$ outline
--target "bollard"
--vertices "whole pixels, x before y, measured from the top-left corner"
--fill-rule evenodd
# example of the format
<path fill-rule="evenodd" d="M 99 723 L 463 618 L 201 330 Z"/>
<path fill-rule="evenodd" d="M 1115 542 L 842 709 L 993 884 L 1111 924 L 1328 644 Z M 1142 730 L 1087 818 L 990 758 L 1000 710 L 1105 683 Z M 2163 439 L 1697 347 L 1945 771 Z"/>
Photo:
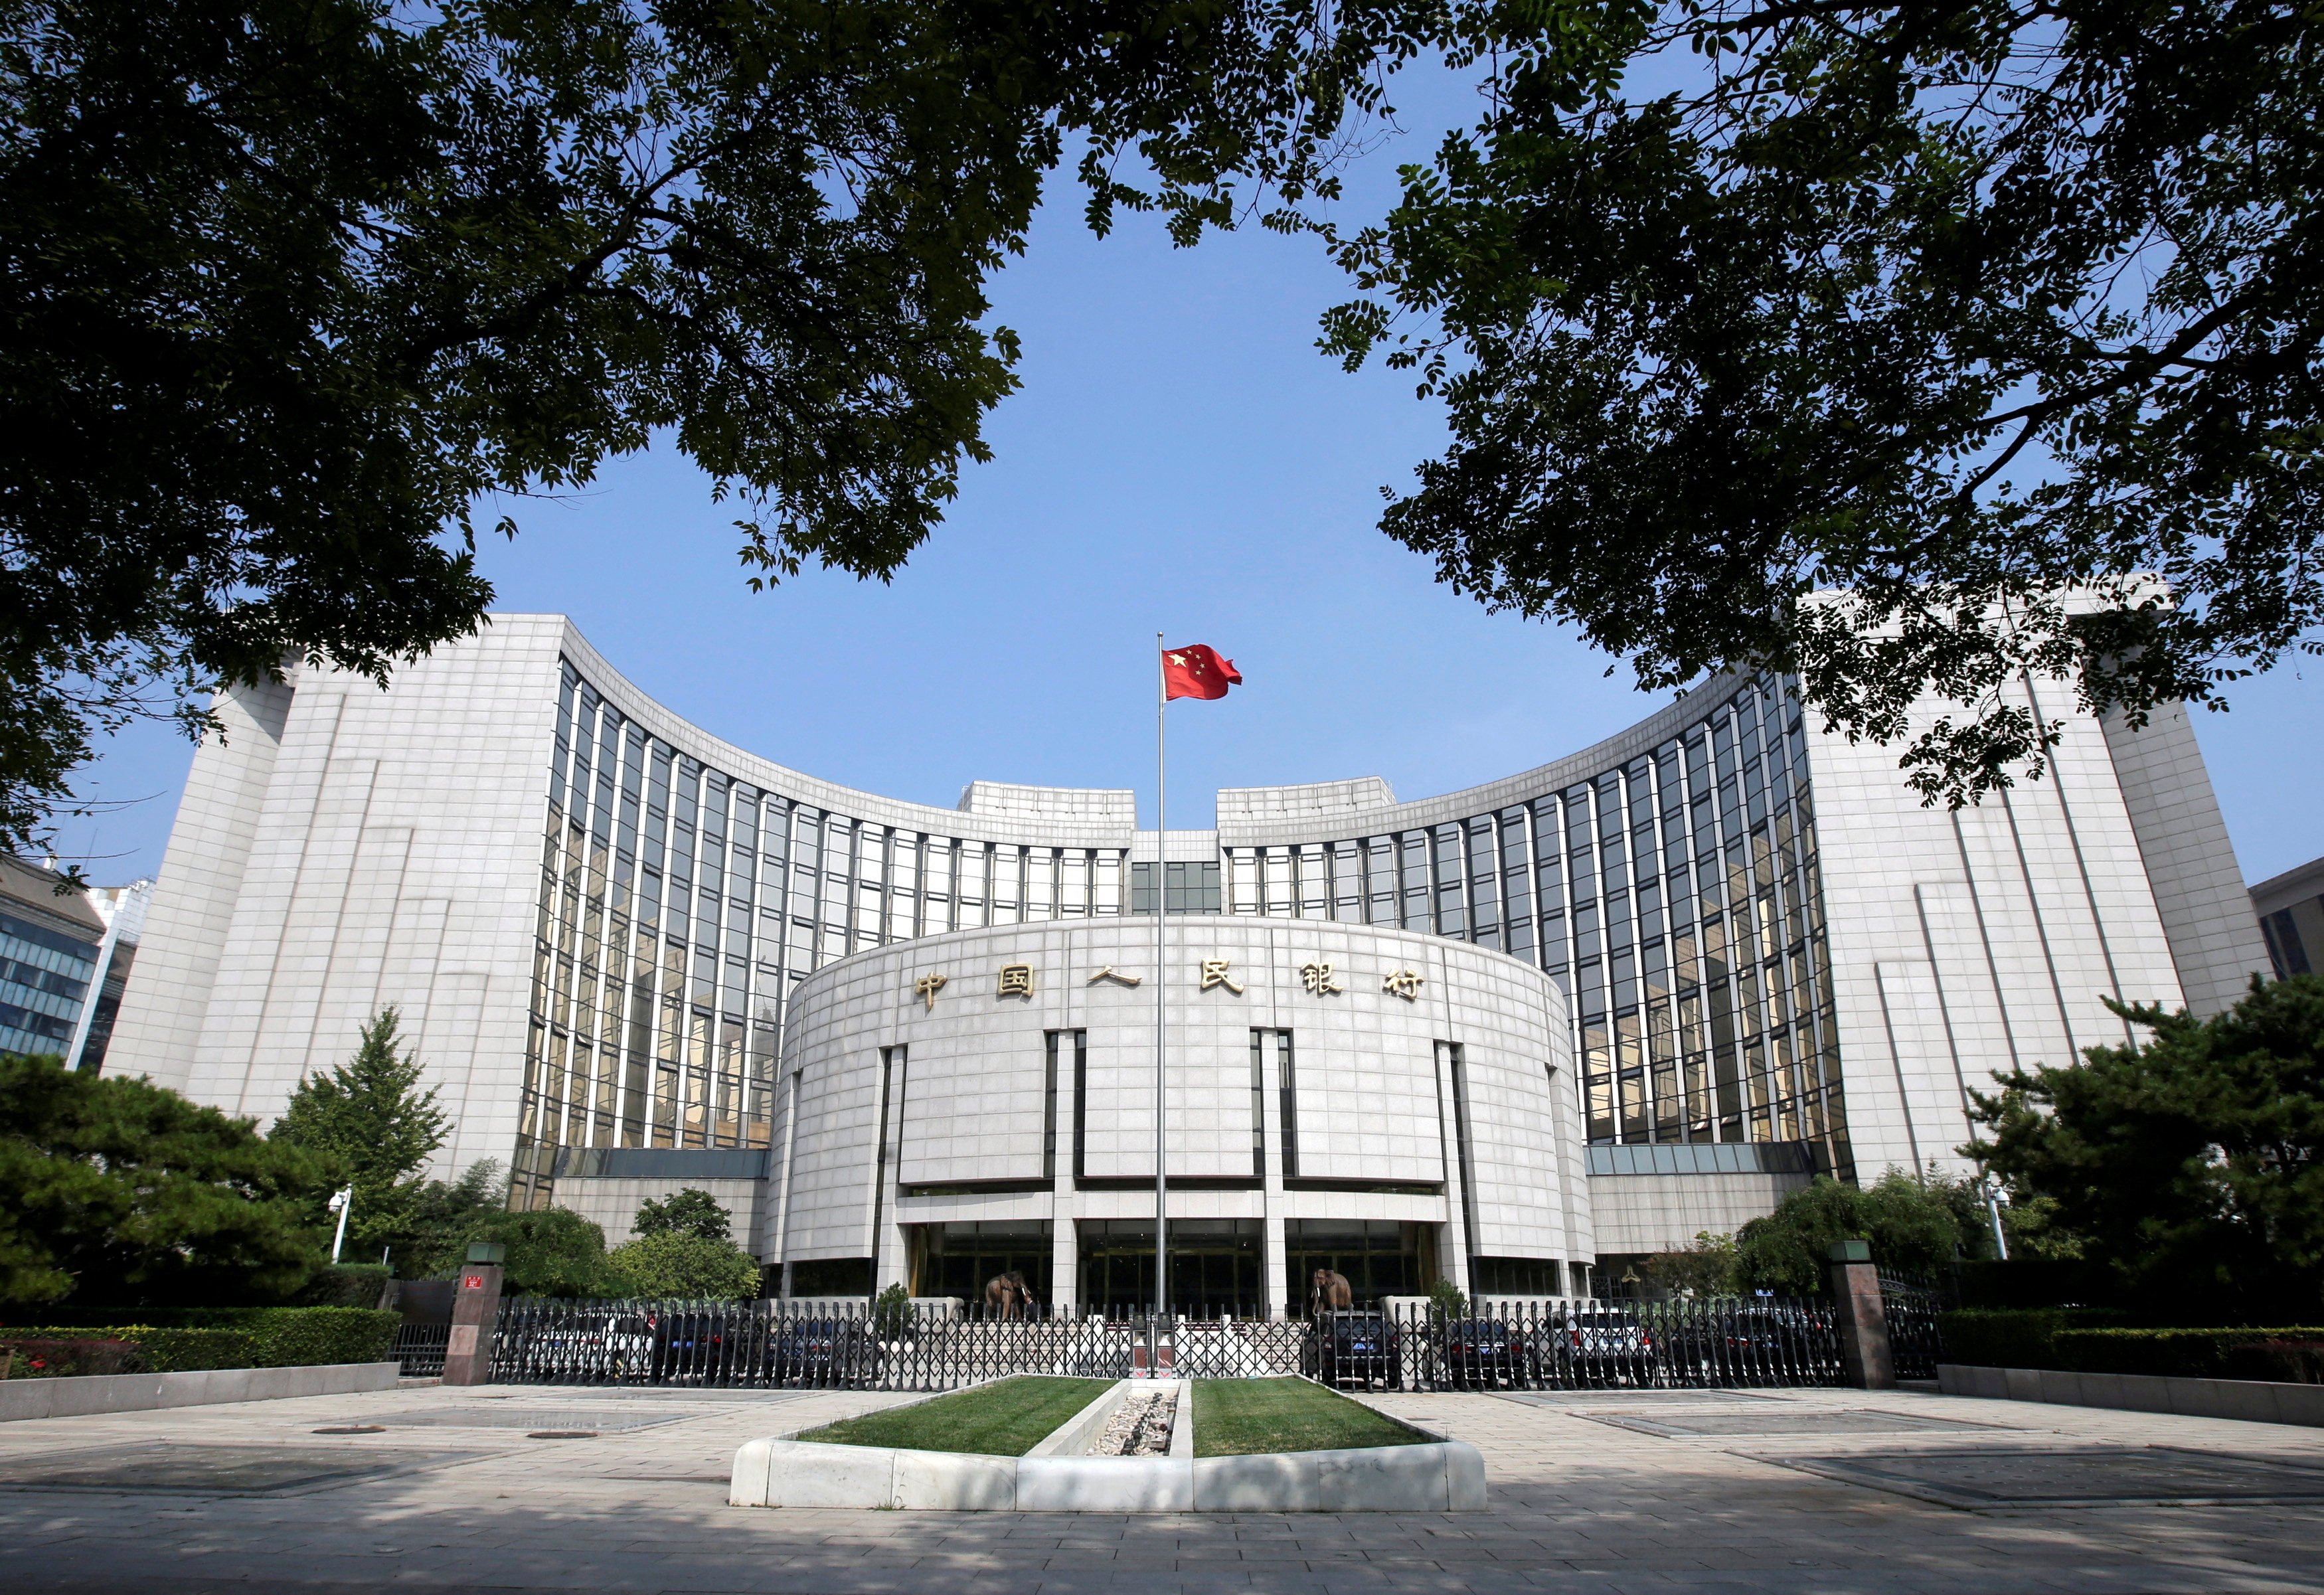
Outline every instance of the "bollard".
<path fill-rule="evenodd" d="M 1876 1267 L 1871 1260 L 1868 1241 L 1853 1240 L 1833 1242 L 1831 1248 L 1831 1283 L 1836 1306 L 1835 1318 L 1847 1383 L 1859 1389 L 1891 1389 L 1896 1387 L 1886 1327 L 1884 1301 Z"/>
<path fill-rule="evenodd" d="M 494 1334 L 503 1286 L 504 1247 L 499 1243 L 471 1242 L 454 1297 L 452 1319 L 441 1382 L 448 1386 L 479 1386 L 491 1381 Z"/>

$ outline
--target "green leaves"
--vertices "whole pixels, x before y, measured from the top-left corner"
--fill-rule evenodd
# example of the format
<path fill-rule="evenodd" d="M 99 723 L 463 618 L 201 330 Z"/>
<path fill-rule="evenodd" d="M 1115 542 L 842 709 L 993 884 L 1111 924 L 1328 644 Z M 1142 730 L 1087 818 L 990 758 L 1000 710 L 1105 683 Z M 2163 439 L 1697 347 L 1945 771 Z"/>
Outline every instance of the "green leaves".
<path fill-rule="evenodd" d="M 58 1059 L 0 1055 L 0 1304 L 20 1308 L 70 1296 L 78 1306 L 174 1305 L 281 1299 L 304 1282 L 317 1257 L 307 1209 L 327 1189 L 325 1166 L 311 1154 L 262 1139 L 249 1119 L 234 1119 L 138 1080 L 65 1072 Z"/>
<path fill-rule="evenodd" d="M 607 1259 L 610 1267 L 630 1282 L 636 1295 L 650 1298 L 739 1300 L 754 1298 L 760 1292 L 761 1268 L 752 1258 L 726 1240 L 691 1232 L 664 1231 L 647 1233 L 610 1251 Z"/>
<path fill-rule="evenodd" d="M 2242 673 L 2316 648 L 2324 600 L 2313 437 L 2324 420 L 2312 379 L 2324 318 L 2313 218 L 2323 37 L 2312 9 L 2267 3 L 2014 9 L 2002 5 L 1767 6 L 1691 3 L 1669 6 L 1454 6 L 1445 30 L 1489 68 L 1487 117 L 1406 179 L 1401 203 L 1379 226 L 1332 235 L 1337 257 L 1370 297 L 1326 317 L 1323 347 L 1347 363 L 1380 349 L 1445 401 L 1454 442 L 1387 512 L 1382 529 L 1437 563 L 1440 578 L 1494 607 L 1569 621 L 1659 688 L 1722 668 L 1796 671 L 1807 699 L 1847 734 L 1895 742 L 1927 799 L 1961 803 L 2045 766 L 2067 694 L 2135 722 L 2157 703 L 2211 700 Z M 2067 680 L 2037 705 L 2024 678 Z M 1959 706 L 1935 720 L 1920 707 L 1932 692 Z"/>
<path fill-rule="evenodd" d="M 354 1206 L 347 1224 L 358 1261 L 378 1247 L 401 1240 L 410 1233 L 425 1193 L 414 1176 L 449 1136 L 450 1117 L 436 1105 L 434 1089 L 421 1090 L 422 1064 L 399 1052 L 399 1012 L 384 1008 L 364 1030 L 356 1054 L 346 1065 L 309 1074 L 295 1090 L 271 1135 L 274 1142 L 318 1153 L 354 1186 Z"/>
<path fill-rule="evenodd" d="M 1306 2 L 1065 0 L 1024 6 L 861 0 L 829 5 L 594 0 L 549 6 L 462 0 L 417 11 L 371 0 L 161 0 L 129 9 L 64 0 L 0 0 L 0 845 L 27 846 L 99 728 L 143 714 L 180 714 L 211 683 L 262 679 L 300 656 L 374 675 L 474 628 L 492 596 L 471 558 L 477 499 L 571 488 L 660 435 L 700 466 L 737 509 L 738 556 L 754 586 L 816 562 L 885 580 L 940 522 L 964 461 L 988 458 L 982 418 L 1015 387 L 1016 337 L 986 323 L 988 275 L 1017 252 L 1069 130 L 1084 140 L 1093 226 L 1120 206 L 1158 210 L 1182 244 L 1261 203 L 1327 194 L 1345 107 L 1372 106 L 1426 0 L 1321 12 Z"/>
<path fill-rule="evenodd" d="M 1850 1238 L 1869 1241 L 1875 1262 L 1883 1268 L 1926 1276 L 1950 1265 L 1963 1237 L 1942 1181 L 1932 1176 L 1922 1178 L 1892 1167 L 1876 1184 L 1859 1188 L 1820 1175 L 1806 1187 L 1785 1195 L 1772 1214 L 1748 1222 L 1734 1235 L 1733 1277 L 1738 1288 L 1793 1295 L 1814 1295 L 1825 1293 L 1831 1245 Z"/>
<path fill-rule="evenodd" d="M 2147 1034 L 2141 1044 L 2086 1048 L 2080 1065 L 2002 1073 L 1998 1093 L 1977 1096 L 1975 1116 L 1992 1134 L 1963 1148 L 2018 1192 L 2047 1200 L 2054 1223 L 2083 1239 L 2083 1256 L 2109 1264 L 2131 1288 L 2198 1296 L 2218 1310 L 2299 1314 L 2316 1307 L 2324 1286 L 2324 978 L 2305 976 L 2260 983 L 2231 1011 L 2206 1021 L 2144 1006 L 2116 1009 Z"/>
<path fill-rule="evenodd" d="M 687 1186 L 665 1198 L 650 1199 L 641 1205 L 633 1224 L 633 1233 L 641 1236 L 677 1234 L 722 1241 L 728 1240 L 731 1216 L 708 1193 Z"/>

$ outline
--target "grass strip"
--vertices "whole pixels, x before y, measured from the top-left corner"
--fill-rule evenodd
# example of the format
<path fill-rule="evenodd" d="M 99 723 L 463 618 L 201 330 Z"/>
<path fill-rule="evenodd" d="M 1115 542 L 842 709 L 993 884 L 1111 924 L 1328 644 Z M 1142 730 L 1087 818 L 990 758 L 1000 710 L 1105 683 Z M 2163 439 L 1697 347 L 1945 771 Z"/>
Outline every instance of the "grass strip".
<path fill-rule="evenodd" d="M 910 1406 L 866 1415 L 799 1434 L 798 1440 L 852 1445 L 1020 1457 L 1111 1387 L 1113 1380 L 1023 1375 Z"/>
<path fill-rule="evenodd" d="M 1358 1402 L 1305 1380 L 1288 1377 L 1259 1379 L 1204 1379 L 1194 1385 L 1194 1449 L 1197 1457 L 1392 1446 L 1428 1443 L 1427 1438 Z"/>

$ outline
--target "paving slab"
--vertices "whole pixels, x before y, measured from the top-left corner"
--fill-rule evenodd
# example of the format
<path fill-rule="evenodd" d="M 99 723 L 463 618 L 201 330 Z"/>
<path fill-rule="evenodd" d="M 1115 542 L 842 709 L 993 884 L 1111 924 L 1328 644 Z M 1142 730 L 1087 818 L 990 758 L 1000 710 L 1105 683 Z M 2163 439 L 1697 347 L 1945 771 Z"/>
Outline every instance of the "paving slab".
<path fill-rule="evenodd" d="M 0 1428 L 0 1589 L 79 1595 L 337 1595 L 379 1591 L 586 1590 L 788 1595 L 1336 1595 L 1339 1591 L 1625 1595 L 2146 1595 L 2180 1590 L 2265 1595 L 2324 1588 L 2324 1434 L 2274 1424 L 1896 1392 L 1381 1394 L 1372 1406 L 1477 1446 L 1489 1478 L 1489 1510 L 1476 1514 L 964 1514 L 727 1507 L 733 1453 L 745 1440 L 894 1405 L 909 1397 L 863 1392 L 642 1391 L 491 1387 L 455 1390 L 410 1383 L 393 1391 L 13 1423 Z M 542 1415 L 592 1416 L 592 1439 L 530 1440 Z"/>

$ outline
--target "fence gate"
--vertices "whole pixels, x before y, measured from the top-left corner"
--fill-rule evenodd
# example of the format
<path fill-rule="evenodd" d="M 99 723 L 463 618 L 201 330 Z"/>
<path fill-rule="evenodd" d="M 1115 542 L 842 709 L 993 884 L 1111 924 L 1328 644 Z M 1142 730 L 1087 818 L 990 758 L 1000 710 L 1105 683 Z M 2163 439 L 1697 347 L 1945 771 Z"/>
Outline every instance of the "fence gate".
<path fill-rule="evenodd" d="M 929 1311 L 884 1313 L 869 1305 L 514 1299 L 503 1304 L 495 1336 L 493 1378 L 504 1383 L 939 1391 L 1013 1373 L 1127 1378 L 1150 1346 L 1167 1344 L 1171 1372 L 1199 1378 L 1304 1375 L 1342 1388 L 1421 1390 L 1822 1388 L 1844 1382 L 1834 1308 L 1823 1299 L 1759 1297 L 1647 1302 L 1578 1300 L 1495 1305 L 1458 1318 L 1407 1304 L 1392 1312 L 1334 1312 L 1306 1319 L 942 1315 Z M 1939 1351 L 1936 1295 L 1900 1282 L 1886 1290 L 1887 1325 L 1899 1378 L 1932 1378 Z M 407 1323 L 396 1347 L 405 1374 L 441 1372 L 446 1326 Z"/>

